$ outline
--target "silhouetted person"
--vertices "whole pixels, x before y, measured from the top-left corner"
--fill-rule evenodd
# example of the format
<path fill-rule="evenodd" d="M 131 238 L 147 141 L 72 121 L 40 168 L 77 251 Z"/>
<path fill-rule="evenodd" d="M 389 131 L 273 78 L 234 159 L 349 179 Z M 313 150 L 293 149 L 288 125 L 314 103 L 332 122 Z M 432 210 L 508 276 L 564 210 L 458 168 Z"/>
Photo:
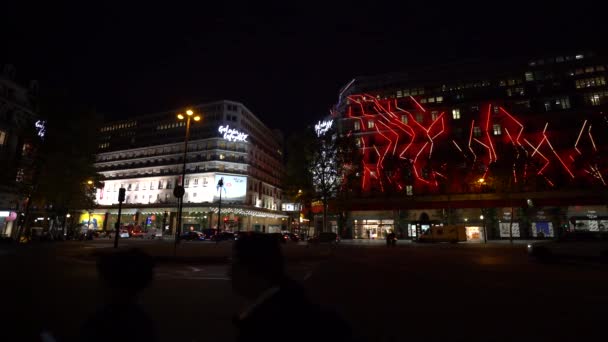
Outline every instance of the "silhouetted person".
<path fill-rule="evenodd" d="M 396 245 L 396 235 L 394 232 L 390 232 L 386 237 L 387 245 L 388 247 L 392 247 Z"/>
<path fill-rule="evenodd" d="M 309 301 L 303 289 L 293 281 L 287 278 L 285 274 L 282 255 L 279 243 L 276 238 L 263 234 L 257 233 L 245 235 L 234 243 L 233 259 L 230 273 L 232 281 L 233 291 L 247 300 L 249 304 L 235 318 L 235 323 L 238 329 L 238 342 L 253 341 L 303 341 L 328 340 L 335 342 L 351 340 L 350 327 L 335 314 L 321 309 Z M 301 328 L 303 321 L 307 326 Z"/>
<path fill-rule="evenodd" d="M 131 249 L 101 256 L 97 264 L 97 269 L 102 288 L 102 294 L 104 298 L 104 303 L 98 311 L 89 317 L 82 327 L 81 334 L 81 341 L 157 341 L 156 325 L 140 306 L 137 301 L 138 294 L 150 284 L 153 279 L 154 262 L 147 254 L 135 249 Z"/>

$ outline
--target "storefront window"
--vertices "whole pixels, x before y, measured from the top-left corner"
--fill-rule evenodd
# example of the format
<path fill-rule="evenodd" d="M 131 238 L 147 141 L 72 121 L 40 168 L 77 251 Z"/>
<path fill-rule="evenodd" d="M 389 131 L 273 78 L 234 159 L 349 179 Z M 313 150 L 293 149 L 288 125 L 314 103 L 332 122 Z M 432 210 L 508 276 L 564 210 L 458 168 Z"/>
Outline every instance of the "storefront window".
<path fill-rule="evenodd" d="M 387 234 L 394 231 L 394 220 L 354 220 L 354 238 L 365 239 L 385 239 Z"/>

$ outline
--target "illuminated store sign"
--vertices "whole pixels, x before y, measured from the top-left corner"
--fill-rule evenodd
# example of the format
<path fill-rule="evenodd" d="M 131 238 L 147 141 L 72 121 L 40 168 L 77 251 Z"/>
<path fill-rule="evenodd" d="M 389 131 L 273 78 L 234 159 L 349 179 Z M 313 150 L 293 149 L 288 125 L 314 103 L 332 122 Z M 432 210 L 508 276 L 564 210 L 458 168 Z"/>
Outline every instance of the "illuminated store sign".
<path fill-rule="evenodd" d="M 229 128 L 229 124 L 225 126 L 219 126 L 218 130 L 220 134 L 222 134 L 224 139 L 230 141 L 238 141 L 247 142 L 247 140 L 248 134 L 246 134 L 237 130 L 238 129 L 233 129 Z"/>
<path fill-rule="evenodd" d="M 327 120 L 325 121 L 320 121 L 316 124 L 315 125 L 315 131 L 318 137 L 319 136 L 320 137 L 321 136 L 328 132 L 331 128 L 333 124 L 333 120 Z"/>
<path fill-rule="evenodd" d="M 37 134 L 40 138 L 44 138 L 44 137 L 46 133 L 46 121 L 39 120 L 35 122 L 35 126 L 37 133 Z"/>

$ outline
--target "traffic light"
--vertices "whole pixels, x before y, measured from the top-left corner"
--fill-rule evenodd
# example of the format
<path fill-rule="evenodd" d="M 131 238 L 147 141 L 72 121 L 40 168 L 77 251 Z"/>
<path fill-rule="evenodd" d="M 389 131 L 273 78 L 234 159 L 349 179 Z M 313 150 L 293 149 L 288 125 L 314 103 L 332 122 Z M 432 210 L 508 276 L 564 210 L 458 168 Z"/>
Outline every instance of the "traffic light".
<path fill-rule="evenodd" d="M 124 188 L 120 188 L 119 190 L 118 201 L 121 203 L 125 201 L 126 189 Z"/>

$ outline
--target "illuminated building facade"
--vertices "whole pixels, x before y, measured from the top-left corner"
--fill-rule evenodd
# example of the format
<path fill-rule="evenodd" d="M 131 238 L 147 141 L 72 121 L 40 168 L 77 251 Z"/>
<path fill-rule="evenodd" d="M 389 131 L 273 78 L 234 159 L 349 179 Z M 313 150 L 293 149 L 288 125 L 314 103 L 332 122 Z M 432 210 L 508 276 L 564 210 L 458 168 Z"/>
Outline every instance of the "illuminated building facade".
<path fill-rule="evenodd" d="M 269 231 L 278 230 L 284 223 L 286 216 L 281 213 L 282 182 L 284 171 L 282 159 L 282 138 L 279 132 L 269 129 L 242 104 L 234 101 L 220 101 L 191 107 L 193 111 L 202 116 L 202 121 L 191 123 L 186 164 L 183 229 L 195 229 L 216 228 L 219 196 L 218 181 L 223 178 L 221 218 L 223 228 L 233 230 L 248 230 Z M 167 233 L 175 229 L 177 202 L 172 190 L 181 183 L 184 149 L 185 123 L 176 119 L 177 110 L 113 122 L 109 122 L 100 129 L 100 140 L 96 168 L 105 178 L 103 189 L 97 189 L 97 202 L 99 206 L 92 213 L 104 216 L 104 226 L 97 229 L 113 227 L 117 217 L 118 189 L 124 187 L 126 191 L 122 222 L 149 227 L 163 227 Z M 89 224 L 87 213 L 81 219 L 83 224 Z"/>
<path fill-rule="evenodd" d="M 16 69 L 11 65 L 5 65 L 0 76 L 0 237 L 14 237 L 16 233 L 16 221 L 17 213 L 24 208 L 25 204 L 18 191 L 18 187 L 23 183 L 31 185 L 33 173 L 32 165 L 34 160 L 34 139 L 38 125 L 40 134 L 44 134 L 44 123 L 40 121 L 36 112 L 36 101 L 38 90 L 38 85 L 36 81 L 32 81 L 29 88 L 19 85 L 16 80 Z"/>
<path fill-rule="evenodd" d="M 360 175 L 346 223 L 347 234 L 357 238 L 383 238 L 388 230 L 396 230 L 401 236 L 416 237 L 434 224 L 465 224 L 472 239 L 517 237 L 528 238 L 557 236 L 559 229 L 608 230 L 608 211 L 606 207 L 608 172 L 608 138 L 605 133 L 608 128 L 608 88 L 606 84 L 608 58 L 590 53 L 580 53 L 521 62 L 513 61 L 500 65 L 452 65 L 381 76 L 356 78 L 342 89 L 334 112 L 341 133 L 354 135 L 363 158 Z"/>

